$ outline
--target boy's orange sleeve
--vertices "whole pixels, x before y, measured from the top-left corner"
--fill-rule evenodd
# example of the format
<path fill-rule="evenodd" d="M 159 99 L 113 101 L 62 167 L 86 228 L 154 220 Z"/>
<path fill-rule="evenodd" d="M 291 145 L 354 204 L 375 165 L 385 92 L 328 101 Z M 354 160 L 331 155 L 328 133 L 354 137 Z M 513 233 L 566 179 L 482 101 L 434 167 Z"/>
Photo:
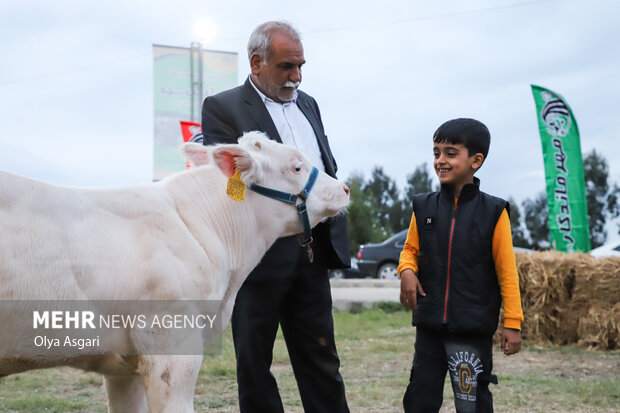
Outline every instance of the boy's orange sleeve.
<path fill-rule="evenodd" d="M 413 212 L 406 241 L 400 255 L 399 265 L 397 271 L 400 277 L 401 272 L 406 269 L 412 269 L 416 274 L 418 271 L 419 241 L 419 236 L 415 214 Z"/>
<path fill-rule="evenodd" d="M 519 285 L 519 281 L 514 252 L 509 217 L 506 209 L 504 209 L 496 225 L 493 236 L 492 245 L 492 252 L 504 307 L 504 327 L 513 329 L 520 330 L 522 322 L 524 318 L 522 309 Z"/>

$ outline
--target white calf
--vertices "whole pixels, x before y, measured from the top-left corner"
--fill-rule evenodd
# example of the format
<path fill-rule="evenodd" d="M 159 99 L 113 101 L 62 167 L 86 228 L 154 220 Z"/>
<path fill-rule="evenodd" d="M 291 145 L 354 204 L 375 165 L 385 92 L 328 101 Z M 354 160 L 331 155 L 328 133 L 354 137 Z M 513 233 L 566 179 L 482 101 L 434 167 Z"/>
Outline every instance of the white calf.
<path fill-rule="evenodd" d="M 246 187 L 253 183 L 295 194 L 306 185 L 312 168 L 305 157 L 295 149 L 271 141 L 254 131 L 241 137 L 239 145 L 221 145 L 208 148 L 198 144 L 185 144 L 183 151 L 194 168 L 173 175 L 157 183 L 110 189 L 82 189 L 59 187 L 6 173 L 0 175 L 0 300 L 222 300 L 222 327 L 229 321 L 237 292 L 246 277 L 277 238 L 302 232 L 300 215 L 295 207 L 248 190 L 243 201 L 232 200 L 226 193 L 227 180 L 237 169 Z M 11 348 L 2 348 L 0 340 L 0 376 L 33 369 L 65 365 L 104 374 L 110 412 L 172 412 L 193 412 L 193 394 L 202 356 L 143 355 L 129 356 L 120 351 L 97 356 L 63 357 L 33 357 L 12 355 Z M 343 184 L 321 172 L 306 203 L 311 227 L 326 217 L 338 214 L 349 202 L 348 189 Z M 115 342 L 116 348 L 131 345 L 132 337 L 128 335 Z"/>

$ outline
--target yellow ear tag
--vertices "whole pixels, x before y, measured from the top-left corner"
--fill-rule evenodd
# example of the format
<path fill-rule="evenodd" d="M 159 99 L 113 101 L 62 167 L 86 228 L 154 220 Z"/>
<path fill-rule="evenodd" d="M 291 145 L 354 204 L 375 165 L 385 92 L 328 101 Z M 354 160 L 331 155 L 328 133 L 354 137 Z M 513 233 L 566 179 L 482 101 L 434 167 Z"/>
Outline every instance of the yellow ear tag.
<path fill-rule="evenodd" d="M 245 197 L 245 193 L 246 187 L 244 183 L 240 177 L 240 173 L 237 168 L 233 176 L 229 177 L 227 186 L 227 190 L 226 192 L 229 197 L 234 200 L 239 202 L 244 201 Z"/>

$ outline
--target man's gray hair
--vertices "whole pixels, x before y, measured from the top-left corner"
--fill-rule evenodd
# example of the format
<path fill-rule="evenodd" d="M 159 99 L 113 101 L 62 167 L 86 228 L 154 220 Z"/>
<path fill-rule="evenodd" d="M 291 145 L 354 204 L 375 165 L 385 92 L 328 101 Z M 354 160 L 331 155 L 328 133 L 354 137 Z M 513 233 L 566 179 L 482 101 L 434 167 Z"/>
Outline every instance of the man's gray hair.
<path fill-rule="evenodd" d="M 271 33 L 275 31 L 282 32 L 287 35 L 293 40 L 297 41 L 301 41 L 301 36 L 297 30 L 289 22 L 282 20 L 277 21 L 270 21 L 263 23 L 254 29 L 249 39 L 247 47 L 249 60 L 253 54 L 257 53 L 265 63 L 269 60 L 271 52 Z"/>

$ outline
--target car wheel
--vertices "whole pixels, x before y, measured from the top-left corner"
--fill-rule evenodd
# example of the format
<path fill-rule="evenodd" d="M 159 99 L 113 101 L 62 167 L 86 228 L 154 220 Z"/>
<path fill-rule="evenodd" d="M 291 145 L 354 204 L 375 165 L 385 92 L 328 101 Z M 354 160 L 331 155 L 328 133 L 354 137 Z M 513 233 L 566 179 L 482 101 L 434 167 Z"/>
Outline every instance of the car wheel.
<path fill-rule="evenodd" d="M 399 278 L 397 272 L 397 265 L 393 263 L 387 263 L 380 266 L 377 272 L 377 278 L 382 279 L 391 280 L 395 280 Z"/>
<path fill-rule="evenodd" d="M 332 279 L 344 279 L 345 277 L 345 275 L 344 270 L 340 269 L 329 270 L 329 278 Z"/>

